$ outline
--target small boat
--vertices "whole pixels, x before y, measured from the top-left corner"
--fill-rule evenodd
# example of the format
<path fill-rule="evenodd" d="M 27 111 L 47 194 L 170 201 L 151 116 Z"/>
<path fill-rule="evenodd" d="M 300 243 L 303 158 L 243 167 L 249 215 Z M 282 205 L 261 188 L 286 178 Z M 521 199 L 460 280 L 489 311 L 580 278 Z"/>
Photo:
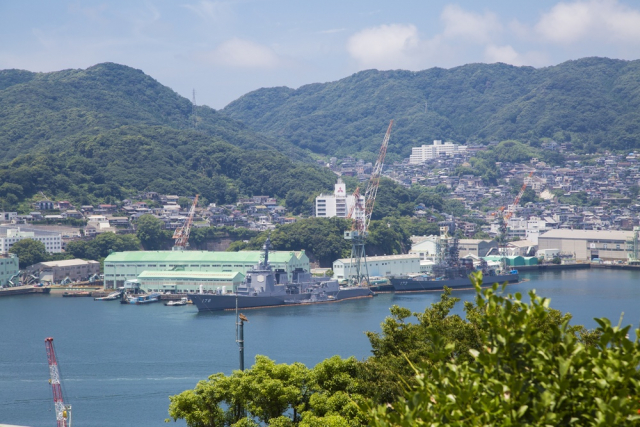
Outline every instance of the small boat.
<path fill-rule="evenodd" d="M 81 291 L 77 292 L 64 292 L 62 296 L 65 297 L 89 297 L 91 296 L 91 292 L 87 291 Z"/>
<path fill-rule="evenodd" d="M 179 300 L 174 300 L 164 303 L 165 306 L 183 306 L 189 304 L 189 301 L 187 297 L 183 297 Z"/>
<path fill-rule="evenodd" d="M 134 295 L 130 295 L 126 301 L 130 304 L 134 304 L 139 305 L 152 303 L 160 301 L 160 293 L 149 293 L 151 294 Z"/>
<path fill-rule="evenodd" d="M 108 301 L 117 300 L 121 298 L 121 292 L 119 291 L 111 293 L 110 294 L 104 297 L 95 297 L 94 300 L 97 301 Z"/>

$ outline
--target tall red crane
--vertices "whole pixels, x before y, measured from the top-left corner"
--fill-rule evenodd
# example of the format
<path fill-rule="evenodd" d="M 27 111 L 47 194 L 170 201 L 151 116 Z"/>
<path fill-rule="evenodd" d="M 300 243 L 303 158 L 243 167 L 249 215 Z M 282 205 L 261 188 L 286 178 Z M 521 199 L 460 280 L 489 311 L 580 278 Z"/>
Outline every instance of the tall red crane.
<path fill-rule="evenodd" d="M 366 262 L 365 243 L 379 185 L 382 171 L 392 128 L 393 120 L 391 120 L 387 130 L 380 149 L 378 158 L 372 171 L 364 196 L 364 205 L 361 203 L 359 189 L 354 192 L 354 205 L 350 208 L 349 217 L 353 219 L 352 231 L 345 231 L 345 239 L 352 240 L 352 247 L 349 280 L 350 284 L 355 285 L 369 285 L 369 276 Z"/>
<path fill-rule="evenodd" d="M 508 222 L 516 208 L 527 187 L 527 179 L 525 178 L 522 186 L 513 203 L 514 209 L 508 211 L 504 218 L 505 221 Z M 528 178 L 532 177 L 534 172 L 532 171 L 528 174 Z"/>
<path fill-rule="evenodd" d="M 196 195 L 184 225 L 181 227 L 177 227 L 172 238 L 176 240 L 173 249 L 174 250 L 185 250 L 188 245 L 188 241 L 190 232 L 192 226 L 193 218 L 195 214 L 195 210 L 198 201 L 199 195 Z"/>
<path fill-rule="evenodd" d="M 57 423 L 57 427 L 71 427 L 71 406 L 64 403 L 61 385 L 61 379 L 58 367 L 57 360 L 52 337 L 47 337 L 45 341 L 46 350 L 50 375 L 50 383 L 52 387 Z"/>

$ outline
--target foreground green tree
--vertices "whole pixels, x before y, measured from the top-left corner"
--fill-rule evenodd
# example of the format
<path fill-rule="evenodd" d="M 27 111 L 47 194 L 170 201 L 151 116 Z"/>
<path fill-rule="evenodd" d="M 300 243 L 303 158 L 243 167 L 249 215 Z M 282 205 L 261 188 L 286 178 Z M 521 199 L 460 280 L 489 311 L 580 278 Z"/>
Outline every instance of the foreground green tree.
<path fill-rule="evenodd" d="M 23 239 L 13 244 L 13 245 L 8 251 L 18 256 L 19 260 L 19 268 L 22 269 L 34 264 L 45 261 L 50 257 L 46 250 L 44 243 L 33 239 Z"/>
<path fill-rule="evenodd" d="M 640 383 L 640 342 L 627 339 L 629 327 L 615 327 L 606 319 L 596 319 L 599 325 L 595 333 L 576 333 L 566 319 L 558 325 L 547 322 L 549 300 L 538 297 L 534 292 L 530 293 L 531 303 L 523 302 L 520 294 L 501 296 L 496 293 L 497 287 L 480 292 L 481 275 L 475 278 L 478 291 L 476 302 L 482 346 L 477 349 L 468 349 L 469 358 L 456 357 L 457 345 L 445 339 L 437 329 L 431 328 L 432 351 L 429 356 L 430 363 L 421 363 L 414 368 L 415 386 L 390 407 L 380 406 L 371 410 L 372 426 L 485 426 L 489 425 L 584 426 L 640 425 L 639 407 Z"/>
<path fill-rule="evenodd" d="M 299 363 L 290 364 L 278 364 L 264 356 L 257 356 L 255 365 L 244 371 L 235 371 L 229 376 L 220 373 L 210 376 L 207 381 L 200 381 L 195 388 L 170 397 L 169 414 L 172 420 L 184 419 L 189 427 L 248 426 L 257 426 L 256 421 L 273 427 L 298 426 L 308 427 L 323 426 L 364 426 L 367 422 L 366 413 L 360 408 L 366 400 L 359 392 L 360 383 L 355 379 L 358 362 L 353 358 L 345 359 L 335 356 L 322 362 L 311 370 Z"/>

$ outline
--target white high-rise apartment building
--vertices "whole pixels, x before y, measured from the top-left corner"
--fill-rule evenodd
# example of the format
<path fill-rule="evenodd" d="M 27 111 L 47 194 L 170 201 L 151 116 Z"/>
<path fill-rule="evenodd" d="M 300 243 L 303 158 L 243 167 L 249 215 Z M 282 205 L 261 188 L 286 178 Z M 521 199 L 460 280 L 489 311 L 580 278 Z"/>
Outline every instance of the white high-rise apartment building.
<path fill-rule="evenodd" d="M 43 242 L 48 253 L 58 253 L 62 252 L 62 239 L 60 233 L 31 229 L 28 231 L 24 231 L 19 228 L 12 228 L 0 227 L 0 254 L 6 254 L 13 245 L 17 242 L 24 239 L 31 239 Z"/>
<path fill-rule="evenodd" d="M 466 153 L 467 149 L 467 146 L 455 144 L 451 142 L 446 142 L 443 144 L 441 140 L 434 140 L 434 145 L 423 145 L 419 147 L 413 147 L 409 162 L 411 164 L 420 164 L 427 160 L 434 159 L 443 156 L 451 156 L 458 154 Z"/>
<path fill-rule="evenodd" d="M 332 195 L 328 195 L 322 194 L 316 197 L 316 217 L 337 217 L 346 218 L 348 215 L 351 208 L 354 204 L 355 199 L 353 195 L 346 193 L 346 184 L 339 178 L 335 185 L 334 194 Z M 363 207 L 364 205 L 364 196 L 359 196 Z"/>

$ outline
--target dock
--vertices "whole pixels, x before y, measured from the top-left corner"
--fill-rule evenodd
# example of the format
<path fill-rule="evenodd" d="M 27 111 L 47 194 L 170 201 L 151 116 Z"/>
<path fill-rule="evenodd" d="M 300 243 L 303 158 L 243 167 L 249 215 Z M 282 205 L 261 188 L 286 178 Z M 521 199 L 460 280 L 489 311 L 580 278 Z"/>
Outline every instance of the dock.
<path fill-rule="evenodd" d="M 21 295 L 28 294 L 49 294 L 52 288 L 46 287 L 37 287 L 29 285 L 20 286 L 5 288 L 0 289 L 0 297 L 7 296 Z"/>

